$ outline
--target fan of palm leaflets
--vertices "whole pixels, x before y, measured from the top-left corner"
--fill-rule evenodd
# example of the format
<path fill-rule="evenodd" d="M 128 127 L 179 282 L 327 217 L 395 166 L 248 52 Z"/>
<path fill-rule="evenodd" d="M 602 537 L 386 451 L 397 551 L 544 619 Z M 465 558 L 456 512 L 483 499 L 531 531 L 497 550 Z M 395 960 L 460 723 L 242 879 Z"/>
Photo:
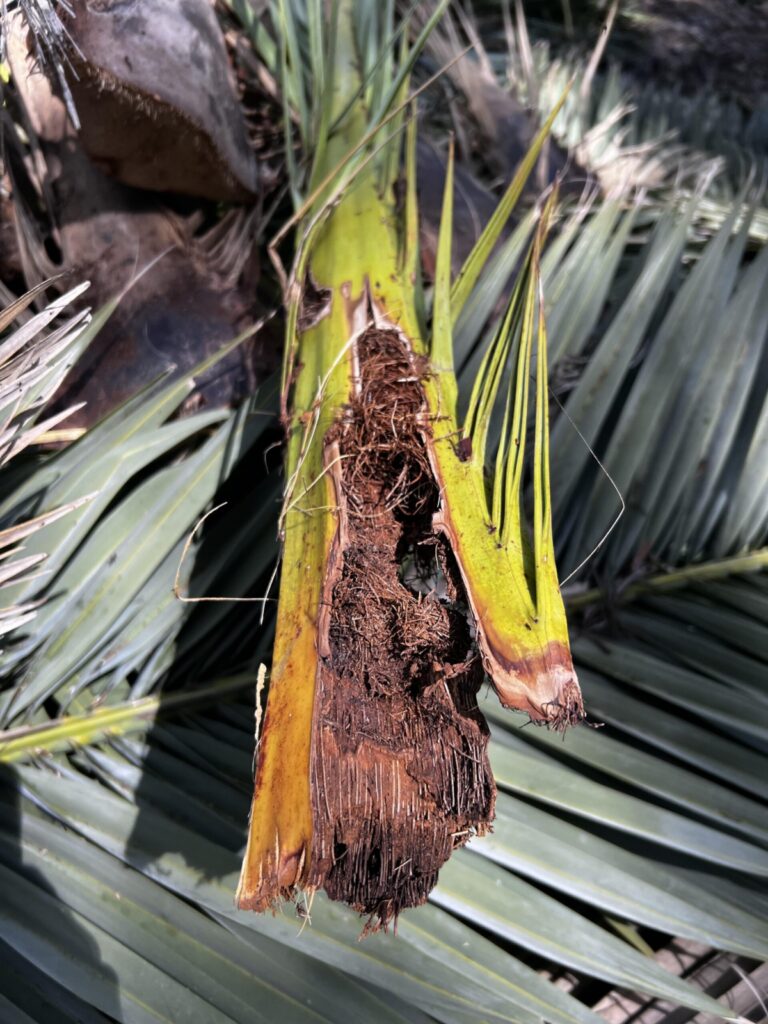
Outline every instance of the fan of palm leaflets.
<path fill-rule="evenodd" d="M 299 252 L 288 285 L 288 339 L 284 381 L 284 418 L 288 433 L 287 486 L 282 520 L 283 564 L 271 682 L 258 755 L 256 788 L 238 903 L 260 911 L 299 891 L 321 888 L 383 924 L 426 899 L 452 849 L 489 829 L 496 792 L 486 752 L 488 733 L 475 701 L 485 670 L 504 705 L 560 729 L 583 716 L 555 568 L 549 497 L 546 338 L 539 291 L 539 257 L 555 196 L 547 204 L 501 325 L 482 363 L 463 423 L 457 416 L 452 330 L 533 164 L 549 126 L 543 130 L 453 286 L 450 279 L 453 187 L 451 166 L 447 176 L 429 334 L 416 313 L 419 288 L 414 172 L 415 128 L 408 131 L 406 199 L 401 213 L 395 200 L 407 68 L 418 49 L 402 58 L 401 72 L 368 66 L 364 54 L 380 52 L 383 18 L 359 24 L 353 3 L 340 3 L 327 42 L 336 59 L 320 100 L 309 198 L 299 210 Z M 530 403 L 534 407 L 532 540 L 529 544 L 520 509 Z M 503 390 L 504 424 L 492 478 L 484 477 L 491 414 Z M 438 573 L 445 594 L 419 593 L 401 578 L 406 553 L 423 578 Z M 537 351 L 535 399 L 529 398 L 533 348 Z M 370 107 L 382 93 L 390 98 L 371 118 Z"/>
<path fill-rule="evenodd" d="M 41 419 L 47 403 L 108 313 L 107 309 L 92 320 L 87 308 L 74 313 L 48 333 L 44 333 L 50 324 L 63 315 L 88 287 L 87 283 L 70 290 L 33 316 L 27 312 L 29 306 L 45 292 L 51 282 L 45 281 L 0 311 L 0 334 L 22 316 L 26 322 L 7 333 L 0 346 L 0 466 L 5 465 L 34 443 L 55 436 L 55 430 L 78 407 L 70 407 Z M 84 492 L 36 516 L 9 524 L 0 530 L 0 550 L 4 564 L 0 572 L 0 587 L 17 589 L 38 579 L 47 556 L 44 550 L 29 551 L 30 539 L 51 524 L 88 503 L 94 495 Z M 11 601 L 0 612 L 0 635 L 16 630 L 36 618 L 39 601 Z"/>
<path fill-rule="evenodd" d="M 3 978 L 0 1014 L 64 1021 L 294 1021 L 461 1022 L 596 1024 L 593 980 L 569 994 L 541 973 L 550 967 L 717 1015 L 730 1012 L 648 955 L 648 948 L 675 935 L 749 960 L 768 958 L 764 881 L 767 837 L 764 681 L 768 626 L 766 565 L 765 340 L 768 321 L 768 250 L 742 265 L 744 230 L 703 245 L 690 245 L 690 226 L 702 205 L 659 204 L 659 211 L 609 201 L 563 221 L 542 257 L 555 387 L 573 419 L 626 488 L 645 496 L 581 577 L 619 590 L 606 627 L 600 613 L 607 591 L 593 588 L 569 600 L 588 611 L 573 647 L 587 706 L 606 727 L 570 730 L 565 741 L 480 697 L 492 727 L 490 758 L 498 787 L 494 830 L 448 860 L 427 906 L 401 914 L 397 936 L 380 932 L 358 943 L 359 920 L 344 904 L 316 895 L 310 922 L 233 908 L 251 787 L 255 672 L 221 680 L 222 660 L 234 648 L 261 658 L 270 630 L 258 631 L 258 605 L 180 604 L 171 590 L 185 537 L 269 420 L 242 410 L 168 421 L 188 382 L 160 382 L 66 449 L 2 469 L 2 526 L 17 522 L 33 500 L 38 513 L 98 490 L 90 505 L 35 535 L 24 554 L 50 552 L 49 575 L 24 587 L 23 599 L 45 597 L 31 650 L 25 628 L 4 654 L 2 761 L 0 871 Z M 277 488 L 261 478 L 258 457 L 247 468 L 259 481 L 206 525 L 204 544 L 189 553 L 194 594 L 262 593 L 274 553 Z M 567 548 L 560 567 L 578 564 L 615 514 L 593 459 L 566 420 L 553 447 L 556 536 Z M 467 400 L 483 354 L 482 328 L 528 242 L 524 221 L 477 281 L 453 330 L 459 385 Z M 302 35 L 279 31 L 272 42 L 273 69 L 286 58 Z M 311 108 L 320 92 L 298 92 L 289 74 L 284 80 L 292 112 Z M 626 443 L 607 453 L 619 414 L 638 424 Z M 246 20 L 267 56 L 269 22 Z M 312 153 L 311 119 L 294 121 Z M 623 589 L 638 564 L 656 572 Z M 492 420 L 490 452 L 504 408 Z"/>

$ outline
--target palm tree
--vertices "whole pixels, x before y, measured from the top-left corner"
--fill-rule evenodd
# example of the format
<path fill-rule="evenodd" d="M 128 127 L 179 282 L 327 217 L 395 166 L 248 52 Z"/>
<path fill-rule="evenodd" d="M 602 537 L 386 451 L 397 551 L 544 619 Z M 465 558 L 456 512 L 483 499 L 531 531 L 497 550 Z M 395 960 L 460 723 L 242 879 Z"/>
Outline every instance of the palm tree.
<path fill-rule="evenodd" d="M 760 200 L 739 189 L 714 228 L 705 187 L 659 190 L 648 203 L 621 195 L 529 216 L 493 247 L 522 181 L 511 188 L 464 277 L 452 282 L 450 162 L 434 288 L 407 295 L 426 354 L 437 367 L 434 401 L 444 410 L 455 380 L 459 424 L 476 423 L 471 410 L 488 408 L 487 423 L 466 448 L 483 479 L 483 447 L 523 511 L 547 500 L 547 474 L 508 476 L 503 416 L 493 410 L 512 380 L 510 416 L 529 419 L 513 388 L 528 380 L 532 348 L 539 353 L 533 436 L 546 437 L 544 339 L 535 336 L 539 249 L 552 381 L 551 511 L 563 592 L 587 714 L 603 728 L 533 729 L 482 693 L 479 705 L 493 726 L 488 752 L 498 791 L 493 831 L 448 859 L 427 905 L 401 913 L 396 932 L 358 939 L 361 923 L 352 909 L 321 894 L 273 916 L 234 908 L 251 784 L 254 690 L 260 708 L 272 621 L 269 604 L 185 603 L 173 594 L 178 569 L 181 594 L 260 597 L 277 555 L 276 534 L 309 490 L 290 486 L 313 438 L 314 379 L 293 410 L 310 413 L 289 448 L 284 516 L 279 517 L 281 483 L 262 464 L 279 386 L 265 388 L 246 407 L 173 419 L 189 381 L 158 381 L 62 450 L 16 459 L 5 468 L 0 527 L 11 529 L 31 518 L 44 526 L 25 540 L 25 570 L 47 555 L 44 577 L 8 581 L 6 605 L 21 616 L 3 654 L 2 735 L 4 836 L 0 842 L 2 933 L 12 971 L 1 996 L 15 1015 L 62 1020 L 298 1020 L 587 1021 L 597 1015 L 535 969 L 550 963 L 698 1011 L 727 1015 L 726 1009 L 648 957 L 651 935 L 679 936 L 750 959 L 766 959 L 765 665 L 766 637 L 766 359 L 768 256 L 754 230 Z M 396 176 L 411 70 L 432 25 L 409 47 L 377 3 L 355 5 L 363 92 L 353 89 L 350 113 L 323 104 L 342 42 L 324 22 L 320 3 L 275 5 L 270 28 L 235 3 L 281 86 L 287 114 L 314 160 L 314 178 L 292 165 L 290 186 L 300 213 L 292 283 L 319 285 L 313 316 L 299 320 L 299 299 L 288 302 L 288 321 L 299 327 L 296 361 L 306 365 L 308 345 L 319 343 L 320 381 L 342 364 L 351 329 L 320 318 L 327 267 L 364 251 L 382 211 L 380 192 L 366 195 L 359 242 L 347 198 L 371 170 Z M 34 382 L 28 404 L 11 405 L 24 363 L 37 368 L 86 341 L 37 317 L 3 339 L 10 432 L 51 429 L 38 418 L 44 396 Z M 401 259 L 415 269 L 415 120 L 410 120 Z M 477 517 L 449 478 L 445 488 L 466 522 L 456 558 L 477 556 Z M 277 749 L 276 795 L 301 751 Z M 500 328 L 494 314 L 511 272 L 523 266 Z M 285 564 L 280 605 L 307 598 Z M 188 539 L 206 508 L 228 501 L 190 546 Z M 516 524 L 523 579 L 531 577 L 522 524 Z M 469 571 L 463 576 L 469 594 L 487 583 Z M 344 116 L 358 123 L 356 139 L 343 138 Z M 557 229 L 546 246 L 541 224 L 550 217 Z M 335 216 L 348 234 L 322 234 Z M 621 501 L 627 512 L 605 539 Z M 515 372 L 506 371 L 510 349 L 520 357 Z"/>

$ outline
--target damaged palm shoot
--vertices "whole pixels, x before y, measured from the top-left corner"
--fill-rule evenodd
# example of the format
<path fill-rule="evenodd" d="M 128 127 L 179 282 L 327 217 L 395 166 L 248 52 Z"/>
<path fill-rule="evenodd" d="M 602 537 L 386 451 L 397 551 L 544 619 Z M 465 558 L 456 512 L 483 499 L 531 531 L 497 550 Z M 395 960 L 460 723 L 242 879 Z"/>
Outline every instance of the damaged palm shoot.
<path fill-rule="evenodd" d="M 480 365 L 463 422 L 459 424 L 455 411 L 455 383 L 451 370 L 440 372 L 438 357 L 446 346 L 433 334 L 433 364 L 437 370 L 424 385 L 434 412 L 429 450 L 443 499 L 432 525 L 443 534 L 456 559 L 477 631 L 477 643 L 487 675 L 504 706 L 529 713 L 532 720 L 560 729 L 583 718 L 581 696 L 572 665 L 565 614 L 556 572 L 550 505 L 547 365 L 547 344 L 538 259 L 556 197 L 553 192 L 543 212 L 525 264 L 517 280 L 501 324 Z M 532 447 L 533 524 L 530 536 L 523 518 L 522 496 L 528 448 Z M 451 297 L 436 286 L 434 323 L 450 322 Z M 499 412 L 499 399 L 503 409 L 501 428 L 497 433 L 492 473 L 486 472 L 493 415 Z M 533 445 L 528 436 L 533 411 Z M 444 214 L 443 229 L 450 223 Z"/>
<path fill-rule="evenodd" d="M 450 276 L 452 177 L 449 167 L 434 287 L 431 334 L 422 325 L 415 179 L 415 123 L 401 131 L 407 75 L 425 34 L 393 69 L 393 32 L 377 5 L 340 0 L 325 39 L 320 3 L 309 4 L 311 69 L 321 50 L 334 56 L 323 67 L 323 96 L 312 93 L 316 120 L 309 197 L 300 207 L 296 260 L 287 287 L 288 323 L 283 403 L 288 444 L 282 529 L 283 555 L 276 637 L 266 712 L 258 746 L 256 786 L 237 905 L 258 910 L 272 908 L 282 899 L 319 889 L 359 910 L 377 927 L 425 900 L 451 850 L 490 828 L 496 793 L 487 754 L 488 731 L 475 697 L 487 674 L 504 704 L 558 728 L 582 716 L 554 563 L 549 505 L 546 342 L 537 263 L 555 199 L 548 202 L 498 334 L 485 355 L 463 423 L 458 423 L 452 328 L 504 225 L 555 116 L 543 129 L 455 283 Z M 529 540 L 522 518 L 523 464 L 532 445 L 533 532 Z M 403 202 L 395 202 L 403 133 L 407 136 Z M 504 422 L 498 442 L 492 425 L 500 407 Z M 291 20 L 287 1 L 280 15 Z"/>

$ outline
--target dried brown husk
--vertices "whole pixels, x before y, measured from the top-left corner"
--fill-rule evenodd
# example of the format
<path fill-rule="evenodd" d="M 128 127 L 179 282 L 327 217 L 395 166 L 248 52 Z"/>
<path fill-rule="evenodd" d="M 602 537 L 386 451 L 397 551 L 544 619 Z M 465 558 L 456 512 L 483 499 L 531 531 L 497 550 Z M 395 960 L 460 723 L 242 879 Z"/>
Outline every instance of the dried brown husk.
<path fill-rule="evenodd" d="M 356 342 L 354 357 L 359 368 L 351 401 L 325 440 L 338 504 L 339 526 L 325 589 L 328 603 L 320 621 L 320 653 L 312 750 L 313 844 L 309 883 L 369 916 L 374 926 L 387 925 L 403 909 L 423 903 L 453 849 L 487 830 L 493 817 L 495 787 L 487 755 L 488 729 L 475 699 L 484 674 L 471 638 L 460 581 L 449 552 L 432 529 L 432 517 L 439 500 L 420 426 L 426 411 L 419 366 L 396 331 L 370 327 Z M 402 578 L 402 561 L 407 552 L 434 577 L 437 562 L 445 594 L 415 592 Z"/>

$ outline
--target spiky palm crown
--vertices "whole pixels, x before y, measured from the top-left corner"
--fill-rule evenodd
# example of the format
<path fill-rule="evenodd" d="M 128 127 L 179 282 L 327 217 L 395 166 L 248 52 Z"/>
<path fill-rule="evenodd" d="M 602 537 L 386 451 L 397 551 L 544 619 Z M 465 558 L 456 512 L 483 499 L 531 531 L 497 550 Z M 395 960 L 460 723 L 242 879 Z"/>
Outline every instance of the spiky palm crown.
<path fill-rule="evenodd" d="M 701 1010 L 717 1012 L 712 1002 L 641 954 L 638 925 L 750 957 L 764 959 L 765 787 L 763 674 L 768 624 L 764 549 L 767 519 L 765 360 L 768 258 L 763 247 L 744 258 L 751 227 L 739 195 L 715 238 L 691 250 L 691 232 L 704 205 L 697 194 L 662 209 L 610 199 L 562 218 L 542 261 L 551 363 L 562 368 L 552 444 L 553 512 L 562 576 L 574 568 L 611 524 L 617 498 L 572 422 L 598 454 L 627 500 L 629 513 L 570 587 L 578 623 L 574 652 L 588 710 L 605 728 L 572 730 L 565 744 L 482 703 L 493 724 L 491 760 L 500 789 L 495 832 L 448 862 L 429 906 L 403 915 L 397 936 L 373 936 L 358 944 L 358 923 L 344 907 L 317 897 L 308 923 L 236 912 L 233 901 L 251 778 L 254 671 L 269 642 L 268 627 L 258 632 L 259 606 L 185 605 L 171 590 L 184 541 L 203 511 L 239 472 L 257 473 L 256 451 L 268 420 L 245 409 L 172 420 L 187 384 L 160 382 L 60 452 L 4 468 L 3 527 L 96 493 L 96 497 L 25 541 L 24 558 L 48 552 L 48 576 L 6 589 L 8 606 L 48 598 L 6 647 L 2 757 L 6 760 L 0 866 L 4 897 L 3 934 L 12 975 L 2 998 L 28 1008 L 35 988 L 63 1020 L 112 1016 L 122 1020 L 308 1019 L 440 1020 L 591 1021 L 595 1016 L 532 969 L 547 961 Z M 280 483 L 273 478 L 230 492 L 231 502 L 186 562 L 184 586 L 197 595 L 260 595 L 273 563 Z M 469 395 L 490 312 L 527 243 L 525 225 L 499 250 L 495 271 L 478 281 L 455 332 L 459 388 Z M 287 69 L 304 54 L 300 22 L 287 2 L 272 12 Z M 219 680 L 222 648 L 235 652 L 248 674 Z M 579 581 L 602 589 L 577 591 Z"/>

